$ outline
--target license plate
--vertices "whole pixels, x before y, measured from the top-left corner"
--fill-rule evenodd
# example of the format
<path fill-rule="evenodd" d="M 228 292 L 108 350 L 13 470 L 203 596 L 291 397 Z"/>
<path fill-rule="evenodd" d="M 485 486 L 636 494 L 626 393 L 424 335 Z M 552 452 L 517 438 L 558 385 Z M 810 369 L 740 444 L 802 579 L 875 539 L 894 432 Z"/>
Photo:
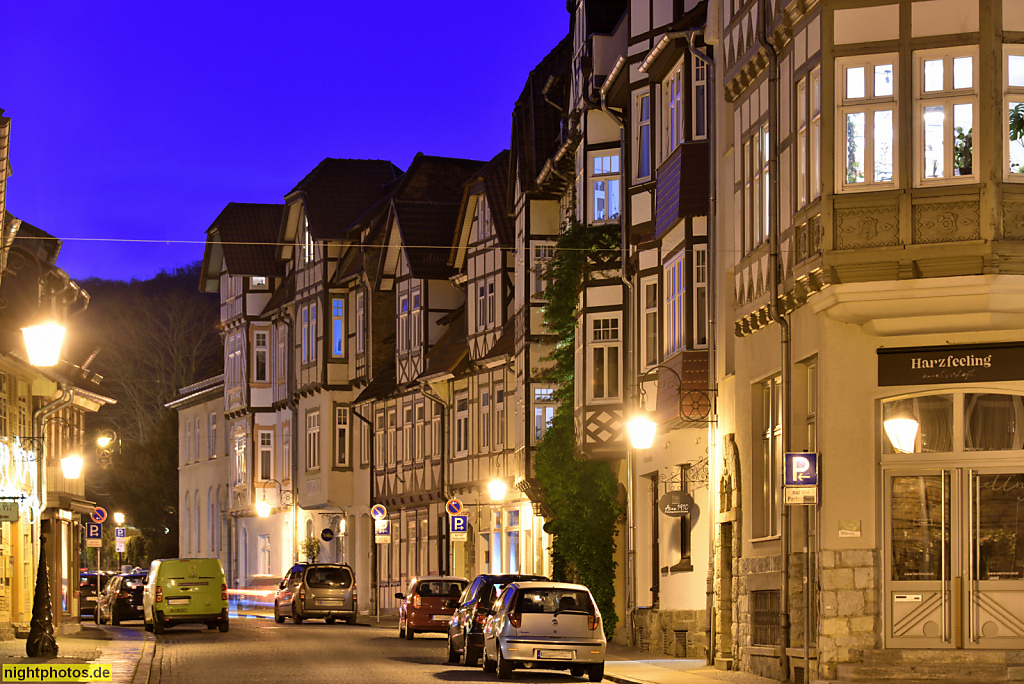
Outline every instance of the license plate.
<path fill-rule="evenodd" d="M 573 651 L 553 650 L 542 650 L 537 650 L 537 658 L 542 659 L 567 660 L 573 659 Z"/>
<path fill-rule="evenodd" d="M 189 598 L 185 598 L 169 598 L 167 601 L 168 605 L 189 605 Z"/>
<path fill-rule="evenodd" d="M 432 615 L 431 618 L 434 621 L 450 621 L 452 616 L 450 615 Z"/>

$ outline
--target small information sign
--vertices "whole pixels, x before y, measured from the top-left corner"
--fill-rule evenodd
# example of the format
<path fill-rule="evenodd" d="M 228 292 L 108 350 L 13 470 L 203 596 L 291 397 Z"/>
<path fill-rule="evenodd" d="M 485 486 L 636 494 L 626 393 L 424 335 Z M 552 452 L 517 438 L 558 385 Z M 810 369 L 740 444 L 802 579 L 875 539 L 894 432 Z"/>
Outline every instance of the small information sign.
<path fill-rule="evenodd" d="M 818 490 L 817 486 L 787 486 L 785 489 L 785 504 L 790 505 L 813 505 L 818 503 Z"/>
<path fill-rule="evenodd" d="M 86 532 L 86 546 L 90 548 L 99 548 L 102 544 L 102 523 L 90 522 L 85 524 Z"/>
<path fill-rule="evenodd" d="M 2 501 L 0 504 L 0 522 L 17 522 L 19 518 L 19 506 L 17 501 Z"/>
<path fill-rule="evenodd" d="M 455 541 L 464 542 L 468 540 L 468 524 L 466 516 L 458 516 L 454 515 L 450 517 L 450 537 L 451 541 Z"/>
<path fill-rule="evenodd" d="M 125 553 L 125 538 L 120 537 L 115 539 L 115 552 L 120 553 Z"/>
<path fill-rule="evenodd" d="M 374 527 L 375 529 L 375 542 L 378 544 L 389 544 L 391 541 L 391 520 L 379 520 L 381 519 L 375 521 Z"/>

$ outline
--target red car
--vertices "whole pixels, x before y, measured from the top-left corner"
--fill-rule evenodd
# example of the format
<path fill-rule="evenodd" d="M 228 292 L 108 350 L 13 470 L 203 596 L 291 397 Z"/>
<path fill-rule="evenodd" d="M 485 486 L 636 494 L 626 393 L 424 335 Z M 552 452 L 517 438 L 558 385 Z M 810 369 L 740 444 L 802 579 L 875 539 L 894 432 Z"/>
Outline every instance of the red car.
<path fill-rule="evenodd" d="M 468 580 L 462 577 L 446 576 L 427 576 L 411 579 L 407 594 L 398 593 L 394 595 L 402 601 L 399 608 L 399 638 L 413 639 L 416 632 L 428 632 L 447 633 L 450 621 L 458 605 L 460 596 L 468 584 Z"/>

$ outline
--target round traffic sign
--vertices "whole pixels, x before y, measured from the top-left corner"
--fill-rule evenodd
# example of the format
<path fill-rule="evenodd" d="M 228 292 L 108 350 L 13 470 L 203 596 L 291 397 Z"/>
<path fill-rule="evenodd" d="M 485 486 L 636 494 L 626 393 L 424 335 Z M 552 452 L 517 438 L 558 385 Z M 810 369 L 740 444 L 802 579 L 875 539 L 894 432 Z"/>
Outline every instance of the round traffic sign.
<path fill-rule="evenodd" d="M 463 503 L 458 499 L 453 497 L 447 501 L 446 506 L 446 510 L 450 516 L 457 516 L 461 514 L 463 509 Z"/>
<path fill-rule="evenodd" d="M 384 519 L 387 515 L 387 511 L 386 507 L 380 504 L 376 504 L 371 509 L 371 515 L 375 520 L 379 520 Z"/>
<path fill-rule="evenodd" d="M 107 517 L 107 513 L 105 509 L 101 507 L 97 506 L 91 513 L 91 518 L 93 522 L 99 523 L 103 523 Z"/>

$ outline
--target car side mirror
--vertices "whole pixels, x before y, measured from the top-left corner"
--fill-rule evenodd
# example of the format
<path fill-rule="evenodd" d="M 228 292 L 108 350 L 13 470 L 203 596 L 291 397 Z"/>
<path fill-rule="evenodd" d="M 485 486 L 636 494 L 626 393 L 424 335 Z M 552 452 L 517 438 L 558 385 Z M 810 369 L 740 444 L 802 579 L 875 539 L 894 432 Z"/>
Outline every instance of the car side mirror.
<path fill-rule="evenodd" d="M 404 600 L 405 597 L 403 593 L 399 592 L 396 592 L 395 594 L 395 598 L 402 600 Z"/>
<path fill-rule="evenodd" d="M 287 583 L 286 580 L 282 580 L 279 585 L 279 589 L 283 589 L 285 588 Z"/>

